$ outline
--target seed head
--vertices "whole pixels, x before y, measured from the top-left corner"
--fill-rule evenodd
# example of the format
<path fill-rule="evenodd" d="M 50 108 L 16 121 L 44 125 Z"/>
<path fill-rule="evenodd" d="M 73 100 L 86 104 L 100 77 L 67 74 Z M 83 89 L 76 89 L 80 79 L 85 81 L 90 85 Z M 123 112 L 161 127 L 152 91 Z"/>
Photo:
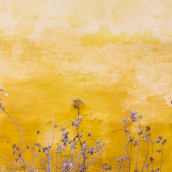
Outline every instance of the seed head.
<path fill-rule="evenodd" d="M 138 131 L 137 135 L 138 134 L 139 135 L 143 134 L 143 131 L 142 130 Z"/>
<path fill-rule="evenodd" d="M 167 141 L 167 139 L 164 139 L 162 143 L 163 146 Z"/>
<path fill-rule="evenodd" d="M 153 161 L 153 157 L 151 155 L 150 159 L 151 163 Z"/>
<path fill-rule="evenodd" d="M 82 121 L 82 116 L 78 116 L 77 120 L 78 118 L 78 121 Z"/>
<path fill-rule="evenodd" d="M 77 102 L 77 99 L 73 98 L 72 100 L 73 102 Z"/>
<path fill-rule="evenodd" d="M 64 126 L 61 130 L 61 131 L 65 131 L 66 129 Z"/>
<path fill-rule="evenodd" d="M 150 126 L 146 126 L 146 132 L 147 132 L 151 129 Z"/>
<path fill-rule="evenodd" d="M 162 151 L 159 149 L 155 150 L 159 153 Z"/>
<path fill-rule="evenodd" d="M 163 138 L 162 136 L 158 136 L 161 141 Z"/>
<path fill-rule="evenodd" d="M 78 101 L 81 103 L 83 103 L 83 101 L 78 98 Z"/>

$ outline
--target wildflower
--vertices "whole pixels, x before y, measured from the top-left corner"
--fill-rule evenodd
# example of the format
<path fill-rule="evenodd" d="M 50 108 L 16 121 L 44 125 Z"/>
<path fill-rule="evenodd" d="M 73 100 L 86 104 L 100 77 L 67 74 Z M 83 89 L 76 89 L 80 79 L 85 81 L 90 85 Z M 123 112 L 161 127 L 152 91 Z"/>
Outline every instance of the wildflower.
<path fill-rule="evenodd" d="M 83 101 L 78 98 L 78 101 L 81 103 L 83 103 Z"/>
<path fill-rule="evenodd" d="M 135 110 L 133 111 L 131 111 L 131 116 L 130 116 L 133 122 L 137 120 L 137 117 L 135 116 L 138 112 Z"/>
<path fill-rule="evenodd" d="M 129 122 L 129 118 L 127 118 L 126 121 L 127 124 Z"/>
<path fill-rule="evenodd" d="M 134 139 L 134 138 L 130 136 L 129 140 L 128 141 L 128 142 L 132 142 Z"/>
<path fill-rule="evenodd" d="M 127 129 L 125 130 L 124 131 L 128 134 L 129 134 L 129 130 Z"/>
<path fill-rule="evenodd" d="M 97 145 L 100 141 L 100 140 L 99 138 L 96 142 Z"/>
<path fill-rule="evenodd" d="M 38 134 L 41 132 L 38 130 L 37 133 Z"/>
<path fill-rule="evenodd" d="M 66 129 L 64 126 L 61 130 L 61 131 L 65 131 Z"/>
<path fill-rule="evenodd" d="M 98 151 L 100 148 L 100 146 L 96 145 L 95 147 Z"/>
<path fill-rule="evenodd" d="M 77 102 L 77 99 L 73 98 L 72 100 L 73 102 Z"/>
<path fill-rule="evenodd" d="M 131 116 L 132 121 L 134 122 L 138 119 L 137 118 L 136 116 Z"/>
<path fill-rule="evenodd" d="M 143 137 L 143 141 L 147 141 L 148 140 L 147 135 L 144 135 Z"/>
<path fill-rule="evenodd" d="M 139 172 L 136 168 L 134 172 Z"/>
<path fill-rule="evenodd" d="M 135 110 L 133 111 L 131 111 L 131 115 L 136 115 L 137 113 L 137 111 Z"/>
<path fill-rule="evenodd" d="M 111 170 L 111 166 L 107 165 L 105 165 L 105 170 Z"/>
<path fill-rule="evenodd" d="M 74 103 L 73 106 L 77 108 L 80 107 L 78 105 Z"/>
<path fill-rule="evenodd" d="M 159 153 L 162 151 L 159 149 L 155 150 Z"/>
<path fill-rule="evenodd" d="M 156 142 L 154 143 L 159 143 L 160 141 L 160 139 L 158 139 L 154 141 Z"/>
<path fill-rule="evenodd" d="M 80 138 L 82 137 L 82 133 L 79 134 Z"/>
<path fill-rule="evenodd" d="M 145 166 L 146 168 L 150 168 L 150 164 L 146 164 Z"/>
<path fill-rule="evenodd" d="M 164 139 L 162 143 L 163 146 L 167 141 L 167 139 Z"/>
<path fill-rule="evenodd" d="M 155 172 L 157 172 L 161 169 L 159 168 L 157 168 L 156 167 Z"/>
<path fill-rule="evenodd" d="M 56 151 L 57 155 L 58 154 L 62 152 L 59 150 Z"/>
<path fill-rule="evenodd" d="M 133 144 L 134 146 L 138 146 L 136 145 L 138 144 L 136 140 L 135 140 Z"/>
<path fill-rule="evenodd" d="M 62 149 L 60 145 L 59 147 L 58 145 L 57 150 L 61 150 Z"/>
<path fill-rule="evenodd" d="M 16 145 L 15 143 L 13 146 L 13 150 L 16 146 Z"/>
<path fill-rule="evenodd" d="M 150 126 L 146 126 L 146 132 L 147 132 L 151 129 Z"/>
<path fill-rule="evenodd" d="M 69 133 L 70 132 L 65 132 L 61 134 L 66 138 L 68 137 Z"/>
<path fill-rule="evenodd" d="M 99 146 L 102 147 L 106 146 L 105 145 L 105 143 L 103 143 Z"/>
<path fill-rule="evenodd" d="M 123 118 L 119 121 L 125 121 L 125 118 Z"/>
<path fill-rule="evenodd" d="M 13 149 L 13 156 L 16 152 L 15 149 L 14 151 Z"/>
<path fill-rule="evenodd" d="M 81 156 L 86 157 L 87 154 L 85 152 L 81 152 Z"/>
<path fill-rule="evenodd" d="M 70 161 L 68 165 L 71 166 L 73 165 Z"/>
<path fill-rule="evenodd" d="M 56 124 L 55 123 L 54 128 L 57 128 L 59 126 Z"/>
<path fill-rule="evenodd" d="M 4 91 L 0 86 L 0 92 Z"/>
<path fill-rule="evenodd" d="M 76 121 L 75 124 L 76 127 L 79 127 L 79 121 Z"/>
<path fill-rule="evenodd" d="M 19 150 L 19 147 L 17 146 L 16 150 Z"/>
<path fill-rule="evenodd" d="M 5 107 L 1 105 L 0 104 L 0 108 L 3 110 L 5 110 Z"/>
<path fill-rule="evenodd" d="M 161 141 L 163 138 L 162 136 L 158 136 Z"/>
<path fill-rule="evenodd" d="M 91 133 L 88 133 L 87 137 L 91 137 Z"/>
<path fill-rule="evenodd" d="M 78 121 L 82 121 L 82 116 L 78 116 L 77 120 L 78 118 Z"/>
<path fill-rule="evenodd" d="M 72 126 L 74 126 L 75 122 L 72 118 L 71 121 L 72 119 Z"/>
<path fill-rule="evenodd" d="M 143 131 L 142 130 L 138 131 L 137 135 L 138 134 L 139 135 L 143 134 Z"/>
<path fill-rule="evenodd" d="M 153 161 L 153 157 L 151 155 L 150 159 L 151 163 Z"/>
<path fill-rule="evenodd" d="M 93 145 L 91 148 L 87 150 L 87 153 L 91 153 L 89 154 L 92 155 L 94 150 L 94 149 Z"/>

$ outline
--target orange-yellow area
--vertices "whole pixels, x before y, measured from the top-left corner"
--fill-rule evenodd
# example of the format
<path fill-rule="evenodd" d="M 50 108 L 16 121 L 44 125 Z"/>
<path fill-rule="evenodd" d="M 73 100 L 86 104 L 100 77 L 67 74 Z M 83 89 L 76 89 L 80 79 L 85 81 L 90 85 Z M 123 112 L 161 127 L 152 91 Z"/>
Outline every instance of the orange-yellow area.
<path fill-rule="evenodd" d="M 168 140 L 164 152 L 162 170 L 163 172 L 171 170 L 171 160 L 172 154 L 171 150 L 172 112 L 172 44 L 171 37 L 172 33 L 171 26 L 172 3 L 166 0 L 162 1 L 158 0 L 157 1 L 147 0 L 142 1 L 134 0 L 124 0 L 118 1 L 114 0 L 60 1 L 48 0 L 44 1 L 22 0 L 10 0 L 12 1 L 0 3 L 0 11 L 2 14 L 0 20 L 0 85 L 5 91 L 0 93 L 0 97 L 7 112 L 15 118 L 21 131 L 23 130 L 25 134 L 25 141 L 31 146 L 36 142 L 40 142 L 44 147 L 46 143 L 44 138 L 37 134 L 38 129 L 47 136 L 51 128 L 52 118 L 53 113 L 55 123 L 59 126 L 55 132 L 54 147 L 55 150 L 61 135 L 60 129 L 65 126 L 72 136 L 76 134 L 71 125 L 71 119 L 77 119 L 77 113 L 72 104 L 71 98 L 80 98 L 85 102 L 81 107 L 81 114 L 85 133 L 91 132 L 92 136 L 95 140 L 99 139 L 107 144 L 103 154 L 102 163 L 109 163 L 114 169 L 120 165 L 115 159 L 122 156 L 124 137 L 123 124 L 119 121 L 123 118 L 129 118 L 131 110 L 136 110 L 143 115 L 141 127 L 150 125 L 152 134 L 152 139 L 156 140 L 160 134 Z M 9 140 L 13 143 L 19 144 L 18 134 L 14 123 L 7 115 L 0 111 L 0 135 L 1 139 L 0 154 L 6 159 L 11 159 L 12 155 L 12 147 L 6 142 Z M 138 163 L 140 168 L 146 154 L 146 143 L 141 141 Z M 161 159 L 161 155 L 155 152 L 152 167 L 158 169 Z M 133 147 L 133 151 L 131 167 L 134 172 L 137 147 Z M 31 161 L 32 157 L 28 150 L 25 149 L 24 142 L 22 142 L 25 158 Z M 137 124 L 132 124 L 129 128 L 137 139 Z M 89 171 L 99 171 L 97 164 Z M 2 159 L 0 161 L 1 170 L 3 170 L 4 163 Z M 160 145 L 156 144 L 154 149 L 161 149 Z M 8 93 L 7 98 L 4 93 Z"/>
<path fill-rule="evenodd" d="M 82 44 L 82 45 L 86 47 L 89 46 L 94 47 L 92 46 L 97 46 L 101 47 L 109 43 L 116 44 L 120 44 L 129 45 L 138 43 L 158 45 L 162 43 L 161 42 L 160 39 L 153 37 L 151 32 L 146 32 L 142 34 L 138 33 L 136 33 L 132 35 L 126 34 L 128 33 L 122 32 L 121 34 L 117 34 L 117 35 L 111 33 L 109 29 L 102 28 L 99 30 L 94 34 L 88 34 L 81 38 Z"/>

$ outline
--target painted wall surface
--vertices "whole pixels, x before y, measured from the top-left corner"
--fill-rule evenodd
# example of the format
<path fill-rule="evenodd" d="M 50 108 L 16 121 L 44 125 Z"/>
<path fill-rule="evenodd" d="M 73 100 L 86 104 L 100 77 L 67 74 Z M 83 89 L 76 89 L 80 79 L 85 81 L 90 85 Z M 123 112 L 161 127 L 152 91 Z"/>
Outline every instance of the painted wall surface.
<path fill-rule="evenodd" d="M 106 148 L 104 154 L 104 158 L 115 167 L 119 165 L 115 160 L 116 157 L 120 157 L 122 153 L 124 137 L 123 138 L 122 124 L 118 121 L 122 118 L 130 117 L 130 111 L 135 109 L 143 115 L 143 126 L 150 125 L 155 139 L 158 135 L 162 135 L 169 140 L 165 148 L 163 162 L 163 171 L 171 171 L 172 151 L 171 141 L 172 125 L 172 108 L 170 103 L 172 96 L 172 1 L 168 0 L 55 0 L 0 0 L 0 86 L 6 91 L 0 94 L 3 104 L 8 112 L 18 121 L 18 125 L 25 131 L 25 136 L 28 144 L 42 139 L 35 133 L 39 129 L 47 135 L 51 127 L 51 114 L 54 114 L 54 120 L 60 127 L 65 126 L 70 129 L 71 119 L 77 116 L 76 110 L 73 108 L 71 99 L 79 97 L 84 101 L 81 110 L 84 122 L 85 130 L 88 131 L 90 126 L 93 137 L 103 139 L 106 143 Z M 18 142 L 17 132 L 14 123 L 0 110 L 0 136 L 1 140 L 0 153 L 4 156 L 10 157 L 12 153 L 12 149 L 6 142 L 10 139 L 13 143 Z M 141 162 L 146 153 L 143 145 L 139 161 Z M 154 166 L 160 162 L 160 155 L 155 153 L 158 158 L 154 163 Z M 131 128 L 133 132 L 136 132 L 136 126 L 132 124 Z M 59 140 L 60 134 L 58 133 L 55 141 Z M 4 95 L 8 92 L 8 96 Z"/>

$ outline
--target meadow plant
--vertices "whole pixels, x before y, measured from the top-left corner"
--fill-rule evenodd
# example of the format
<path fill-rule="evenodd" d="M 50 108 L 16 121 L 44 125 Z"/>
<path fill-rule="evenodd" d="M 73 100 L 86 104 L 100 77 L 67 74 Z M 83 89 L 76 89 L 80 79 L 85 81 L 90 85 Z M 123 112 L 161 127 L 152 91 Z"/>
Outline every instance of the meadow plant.
<path fill-rule="evenodd" d="M 150 134 L 151 129 L 150 126 L 142 127 L 141 125 L 142 119 L 142 115 L 135 110 L 131 112 L 130 118 L 122 118 L 121 121 L 124 127 L 124 135 L 125 139 L 124 143 L 123 152 L 121 153 L 121 157 L 116 157 L 116 160 L 111 160 L 119 163 L 118 167 L 113 169 L 110 165 L 101 161 L 103 152 L 105 148 L 105 143 L 101 143 L 100 140 L 101 139 L 93 140 L 91 132 L 87 133 L 83 130 L 83 119 L 80 113 L 80 107 L 83 102 L 81 99 L 72 99 L 74 108 L 77 110 L 77 119 L 71 119 L 71 124 L 75 130 L 75 135 L 70 137 L 70 133 L 64 126 L 58 131 L 61 132 L 61 138 L 55 146 L 54 142 L 55 132 L 58 128 L 58 124 L 54 124 L 53 115 L 52 116 L 52 126 L 50 131 L 48 137 L 43 134 L 40 130 L 36 131 L 38 135 L 42 135 L 45 144 L 46 141 L 46 146 L 42 146 L 42 144 L 37 142 L 31 146 L 26 143 L 25 137 L 23 129 L 21 133 L 17 123 L 11 115 L 6 112 L 4 107 L 0 102 L 0 107 L 3 111 L 6 114 L 12 119 L 16 126 L 20 140 L 19 145 L 11 143 L 11 141 L 7 141 L 11 146 L 13 150 L 12 155 L 12 160 L 6 159 L 0 155 L 5 165 L 5 171 L 18 172 L 18 171 L 35 172 L 40 172 L 44 171 L 51 172 L 87 172 L 92 171 L 92 166 L 96 166 L 99 161 L 97 171 L 108 171 L 112 172 L 116 171 L 123 172 L 128 172 L 132 171 L 137 172 L 155 172 L 162 171 L 162 162 L 164 150 L 164 146 L 168 140 L 160 136 L 156 140 L 152 140 L 151 133 Z M 139 155 L 141 147 L 140 143 L 141 139 L 146 142 L 147 148 L 145 159 L 142 163 L 142 167 L 139 169 L 138 165 Z M 153 152 L 156 151 L 161 155 L 161 161 L 158 167 L 152 167 L 152 163 L 154 160 Z M 26 148 L 32 155 L 32 162 L 28 161 L 24 156 L 23 150 L 22 139 L 23 139 Z M 135 139 L 133 134 L 130 132 L 129 127 L 132 123 L 135 123 L 138 122 L 138 127 L 137 136 Z M 136 147 L 137 151 L 135 162 L 135 170 L 131 169 L 131 161 L 132 151 Z M 161 144 L 161 149 L 154 150 L 154 144 Z M 89 139 L 95 143 L 90 145 Z M 4 90 L 0 87 L 0 92 Z"/>

